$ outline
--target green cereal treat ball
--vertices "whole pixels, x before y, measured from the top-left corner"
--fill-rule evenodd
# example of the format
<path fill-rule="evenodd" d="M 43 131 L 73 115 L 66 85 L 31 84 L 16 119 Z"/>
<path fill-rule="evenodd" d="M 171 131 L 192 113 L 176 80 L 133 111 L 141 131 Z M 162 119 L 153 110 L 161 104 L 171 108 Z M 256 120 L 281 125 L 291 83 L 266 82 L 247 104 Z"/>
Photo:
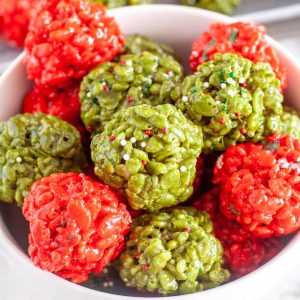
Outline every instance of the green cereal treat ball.
<path fill-rule="evenodd" d="M 133 221 L 132 227 L 130 235 L 120 259 L 120 275 L 126 286 L 152 292 L 158 292 L 162 294 L 171 294 L 175 293 L 186 294 L 200 291 L 217 286 L 229 279 L 230 275 L 229 271 L 223 268 L 223 249 L 219 240 L 214 237 L 212 233 L 212 223 L 209 216 L 206 212 L 200 212 L 191 207 L 179 207 L 165 212 L 161 212 L 149 214 L 145 214 Z"/>
<path fill-rule="evenodd" d="M 89 1 L 101 3 L 107 7 L 109 9 L 118 8 L 118 7 L 134 5 L 152 4 L 152 0 L 91 0 Z"/>
<path fill-rule="evenodd" d="M 181 3 L 184 5 L 197 7 L 218 12 L 225 14 L 231 14 L 239 5 L 241 1 L 242 0 L 181 0 Z"/>
<path fill-rule="evenodd" d="M 130 35 L 126 37 L 126 43 L 123 52 L 123 54 L 134 54 L 139 55 L 144 52 L 149 52 L 156 55 L 163 56 L 171 56 L 175 58 L 175 51 L 170 47 L 164 44 L 155 42 L 154 40 L 146 36 L 145 36 L 138 34 L 133 34 L 135 35 Z"/>
<path fill-rule="evenodd" d="M 53 116 L 40 113 L 34 114 L 20 114 L 11 118 L 6 122 L 0 122 L 0 200 L 11 203 L 15 201 L 19 206 L 22 205 L 24 197 L 26 196 L 32 183 L 41 178 L 49 175 L 53 173 L 64 172 L 80 172 L 85 162 L 85 158 L 81 146 L 80 135 L 76 128 L 64 121 Z"/>
<path fill-rule="evenodd" d="M 197 72 L 185 78 L 182 84 L 177 87 L 172 93 L 172 97 L 175 102 L 177 107 L 184 112 L 187 117 L 197 124 L 202 125 L 204 137 L 204 151 L 207 152 L 214 150 L 221 151 L 225 150 L 229 145 L 233 145 L 237 142 L 251 141 L 256 142 L 263 140 L 267 133 L 277 132 L 279 129 L 278 119 L 282 112 L 282 105 L 283 97 L 280 91 L 280 82 L 269 67 L 262 63 L 255 64 L 234 54 L 216 54 L 215 59 L 207 62 L 198 67 Z"/>
<path fill-rule="evenodd" d="M 171 102 L 170 93 L 178 83 L 182 81 L 183 77 L 183 68 L 176 60 L 171 57 L 158 56 L 148 52 L 144 52 L 138 55 L 125 55 L 120 57 L 120 62 L 107 62 L 100 65 L 92 71 L 84 78 L 80 88 L 81 118 L 87 129 L 91 132 L 101 132 L 104 128 L 107 122 L 112 118 L 114 114 L 122 109 L 141 104 L 156 105 Z"/>
<path fill-rule="evenodd" d="M 91 144 L 92 158 L 95 164 L 95 173 L 107 184 L 116 188 L 124 188 L 126 192 L 130 206 L 136 210 L 144 209 L 150 211 L 154 211 L 175 205 L 188 199 L 193 191 L 193 183 L 195 176 L 196 161 L 201 151 L 202 145 L 202 133 L 201 128 L 190 121 L 170 103 L 153 107 L 146 105 L 135 106 L 117 113 L 107 125 L 102 133 L 94 136 Z"/>
<path fill-rule="evenodd" d="M 300 139 L 300 117 L 298 113 L 298 112 L 291 108 L 286 106 L 283 108 L 283 112 L 280 117 L 281 123 L 281 130 L 280 130 L 282 134 L 289 134 L 293 136 L 298 139 Z"/>

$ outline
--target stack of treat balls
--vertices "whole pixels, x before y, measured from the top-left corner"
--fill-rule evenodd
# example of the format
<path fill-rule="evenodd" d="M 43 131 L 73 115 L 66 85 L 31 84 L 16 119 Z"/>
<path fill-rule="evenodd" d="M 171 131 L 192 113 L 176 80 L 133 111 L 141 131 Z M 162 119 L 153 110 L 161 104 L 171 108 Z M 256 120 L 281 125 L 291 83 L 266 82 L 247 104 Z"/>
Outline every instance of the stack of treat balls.
<path fill-rule="evenodd" d="M 190 65 L 194 73 L 186 77 L 178 56 L 172 48 L 139 34 L 126 37 L 113 18 L 109 17 L 101 4 L 83 0 L 40 0 L 34 10 L 25 44 L 25 63 L 29 79 L 33 80 L 35 85 L 24 98 L 22 113 L 0 124 L 0 199 L 8 203 L 17 203 L 29 224 L 29 255 L 36 266 L 76 283 L 86 282 L 91 274 L 99 286 L 112 286 L 119 277 L 127 287 L 141 291 L 166 295 L 187 294 L 215 287 L 253 271 L 275 256 L 284 246 L 288 238 L 300 228 L 300 121 L 298 113 L 284 104 L 284 91 L 287 87 L 286 72 L 267 40 L 264 26 L 252 23 L 214 24 L 195 41 L 191 49 Z M 104 283 L 101 273 L 109 272 L 107 268 L 117 270 L 119 275 Z"/>

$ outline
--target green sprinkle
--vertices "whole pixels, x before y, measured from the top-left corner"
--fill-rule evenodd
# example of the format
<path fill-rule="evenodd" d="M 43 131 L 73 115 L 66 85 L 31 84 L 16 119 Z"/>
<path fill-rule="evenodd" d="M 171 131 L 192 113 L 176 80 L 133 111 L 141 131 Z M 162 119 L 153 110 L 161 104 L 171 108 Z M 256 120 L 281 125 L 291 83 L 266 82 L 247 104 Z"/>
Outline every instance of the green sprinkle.
<path fill-rule="evenodd" d="M 235 73 L 234 72 L 230 72 L 229 75 L 231 78 L 235 78 Z"/>
<path fill-rule="evenodd" d="M 240 215 L 240 212 L 236 210 L 233 204 L 231 202 L 230 204 L 230 208 L 231 212 L 235 214 Z"/>
<path fill-rule="evenodd" d="M 112 84 L 110 83 L 106 84 L 108 85 L 109 89 L 112 89 Z"/>
<path fill-rule="evenodd" d="M 90 100 L 90 104 L 94 105 L 97 104 L 97 100 L 94 98 Z"/>
<path fill-rule="evenodd" d="M 204 49 L 202 57 L 202 60 L 208 60 L 209 58 L 207 55 L 207 53 L 214 44 L 215 46 L 215 41 L 213 38 L 205 49 Z"/>
<path fill-rule="evenodd" d="M 238 30 L 237 29 L 233 29 L 231 34 L 230 37 L 230 41 L 233 42 L 234 42 L 237 36 L 238 32 Z"/>
<path fill-rule="evenodd" d="M 150 83 L 146 83 L 145 86 L 147 89 L 151 88 L 152 84 Z"/>
<path fill-rule="evenodd" d="M 269 142 L 271 143 L 266 143 L 265 147 L 264 147 L 265 149 L 273 152 L 274 151 L 279 147 L 279 143 L 277 142 Z"/>
<path fill-rule="evenodd" d="M 105 81 L 105 79 L 104 78 L 100 78 L 99 81 L 100 83 L 104 83 Z"/>
<path fill-rule="evenodd" d="M 224 97 L 222 100 L 222 103 L 226 103 L 227 101 L 226 97 L 225 99 Z"/>
<path fill-rule="evenodd" d="M 194 94 L 198 91 L 196 89 L 192 89 L 191 92 L 193 94 Z"/>
<path fill-rule="evenodd" d="M 222 79 L 221 82 L 222 83 L 226 83 L 226 80 Z"/>
<path fill-rule="evenodd" d="M 225 105 L 222 106 L 222 111 L 227 111 L 227 106 Z"/>
<path fill-rule="evenodd" d="M 222 71 L 218 73 L 219 77 L 223 77 L 224 76 L 224 72 Z"/>

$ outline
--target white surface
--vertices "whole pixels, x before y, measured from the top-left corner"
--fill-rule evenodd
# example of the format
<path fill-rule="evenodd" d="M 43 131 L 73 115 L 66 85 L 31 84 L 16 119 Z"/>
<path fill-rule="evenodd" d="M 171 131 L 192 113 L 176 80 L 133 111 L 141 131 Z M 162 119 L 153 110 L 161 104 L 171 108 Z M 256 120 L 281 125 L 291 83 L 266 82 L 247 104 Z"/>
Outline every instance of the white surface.
<path fill-rule="evenodd" d="M 0 259 L 0 278 L 1 300 L 15 300 L 19 299 L 44 300 L 50 300 L 46 294 L 56 292 L 59 300 L 78 299 L 82 300 L 109 299 L 110 297 L 95 293 L 83 292 L 83 289 L 77 286 L 68 284 L 52 275 L 33 268 L 26 258 L 25 260 L 24 254 L 17 250 L 15 246 L 6 242 L 2 247 L 6 247 L 7 252 L 14 261 L 14 268 L 18 267 L 22 275 L 18 274 L 7 265 L 3 259 Z M 192 296 L 185 296 L 181 299 L 190 299 L 191 297 L 204 300 L 209 299 L 245 299 L 258 300 L 256 296 L 250 296 L 254 292 L 259 293 L 259 290 L 269 284 L 275 283 L 280 280 L 280 275 L 286 271 L 294 262 L 299 257 L 300 249 L 292 248 L 293 252 L 288 255 L 282 255 L 269 264 L 252 275 L 237 282 L 229 284 L 217 289 Z M 121 23 L 127 32 L 135 31 L 136 26 L 130 27 L 127 23 L 128 19 L 132 21 L 137 18 L 136 22 L 143 20 L 140 24 L 144 24 L 145 28 L 140 27 L 140 31 L 146 34 L 148 33 L 159 39 L 163 40 L 178 47 L 181 42 L 182 36 L 189 41 L 196 34 L 194 28 L 189 28 L 189 22 L 197 21 L 191 16 L 181 19 L 177 16 L 176 20 L 179 24 L 173 24 L 172 29 L 176 34 L 176 38 L 171 34 L 166 37 L 162 29 L 158 34 L 157 28 L 153 28 L 153 20 L 155 19 L 159 25 L 161 20 L 158 12 L 154 12 L 151 19 L 151 13 L 152 9 L 147 8 L 147 16 L 141 14 L 125 18 L 119 15 Z M 285 281 L 281 281 L 274 290 L 274 288 L 269 288 L 268 292 L 269 296 L 264 298 L 264 300 L 289 300 L 300 299 L 299 293 L 300 279 L 299 267 L 294 266 L 295 270 L 291 271 Z M 35 282 L 44 287 L 48 292 L 40 292 L 35 288 L 30 288 L 28 284 L 24 282 L 24 277 L 28 278 L 35 277 Z M 14 81 L 22 73 L 22 69 L 11 75 L 10 82 L 12 87 L 16 85 Z M 295 94 L 299 94 L 300 90 L 295 81 L 298 78 L 294 77 L 290 83 Z M 167 29 L 169 25 L 168 20 L 164 19 L 163 29 Z M 5 235 L 5 228 L 0 223 L 0 233 L 2 228 L 2 235 Z M 0 113 L 4 118 L 3 111 L 3 107 L 0 102 Z M 144 19 L 149 17 L 151 21 L 148 26 Z M 293 64 L 290 64 L 290 70 L 293 74 Z M 9 99 L 15 99 L 16 95 L 14 96 L 10 95 Z M 185 28 L 180 28 L 180 24 L 185 24 Z M 299 79 L 299 71 L 294 72 Z M 190 36 L 185 35 L 187 29 Z M 205 23 L 205 17 L 200 20 Z M 17 84 L 22 91 L 22 85 Z M 171 18 L 172 14 L 167 14 Z M 16 109 L 14 107 L 10 113 Z M 6 83 L 6 90 L 8 86 Z"/>

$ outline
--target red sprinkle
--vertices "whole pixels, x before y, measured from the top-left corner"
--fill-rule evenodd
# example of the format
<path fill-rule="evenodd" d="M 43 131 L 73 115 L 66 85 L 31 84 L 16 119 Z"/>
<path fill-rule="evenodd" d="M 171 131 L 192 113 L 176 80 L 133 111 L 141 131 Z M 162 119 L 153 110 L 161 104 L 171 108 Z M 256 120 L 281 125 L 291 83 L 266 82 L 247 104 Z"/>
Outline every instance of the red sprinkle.
<path fill-rule="evenodd" d="M 225 125 L 225 119 L 224 118 L 220 118 L 219 121 L 219 123 L 223 125 L 224 123 Z"/>
<path fill-rule="evenodd" d="M 106 84 L 104 84 L 103 87 L 105 91 L 109 91 L 109 86 Z"/>
<path fill-rule="evenodd" d="M 142 266 L 142 268 L 145 272 L 146 271 L 149 269 L 149 266 L 145 264 Z"/>
<path fill-rule="evenodd" d="M 167 128 L 163 128 L 161 131 L 162 134 L 167 134 L 168 133 L 168 129 Z"/>
<path fill-rule="evenodd" d="M 240 85 L 244 88 L 248 87 L 247 86 L 247 83 L 245 82 Z"/>
<path fill-rule="evenodd" d="M 238 117 L 242 114 L 240 112 L 236 112 L 234 113 L 236 117 Z"/>
<path fill-rule="evenodd" d="M 152 131 L 150 130 L 146 130 L 145 133 L 148 137 L 149 136 L 152 134 Z"/>
<path fill-rule="evenodd" d="M 91 125 L 87 127 L 88 132 L 92 133 L 94 131 L 94 127 Z"/>
<path fill-rule="evenodd" d="M 243 127 L 240 131 L 240 132 L 242 135 L 246 134 L 247 130 L 244 128 Z"/>
<path fill-rule="evenodd" d="M 133 97 L 129 96 L 127 98 L 127 102 L 130 103 L 134 102 L 134 101 Z"/>
<path fill-rule="evenodd" d="M 190 228 L 185 228 L 184 231 L 185 232 L 189 233 L 190 232 Z"/>
<path fill-rule="evenodd" d="M 113 135 L 110 136 L 110 141 L 113 141 L 111 142 L 115 141 L 116 137 Z"/>
<path fill-rule="evenodd" d="M 142 160 L 141 162 L 143 166 L 147 165 L 147 161 L 146 160 Z"/>

